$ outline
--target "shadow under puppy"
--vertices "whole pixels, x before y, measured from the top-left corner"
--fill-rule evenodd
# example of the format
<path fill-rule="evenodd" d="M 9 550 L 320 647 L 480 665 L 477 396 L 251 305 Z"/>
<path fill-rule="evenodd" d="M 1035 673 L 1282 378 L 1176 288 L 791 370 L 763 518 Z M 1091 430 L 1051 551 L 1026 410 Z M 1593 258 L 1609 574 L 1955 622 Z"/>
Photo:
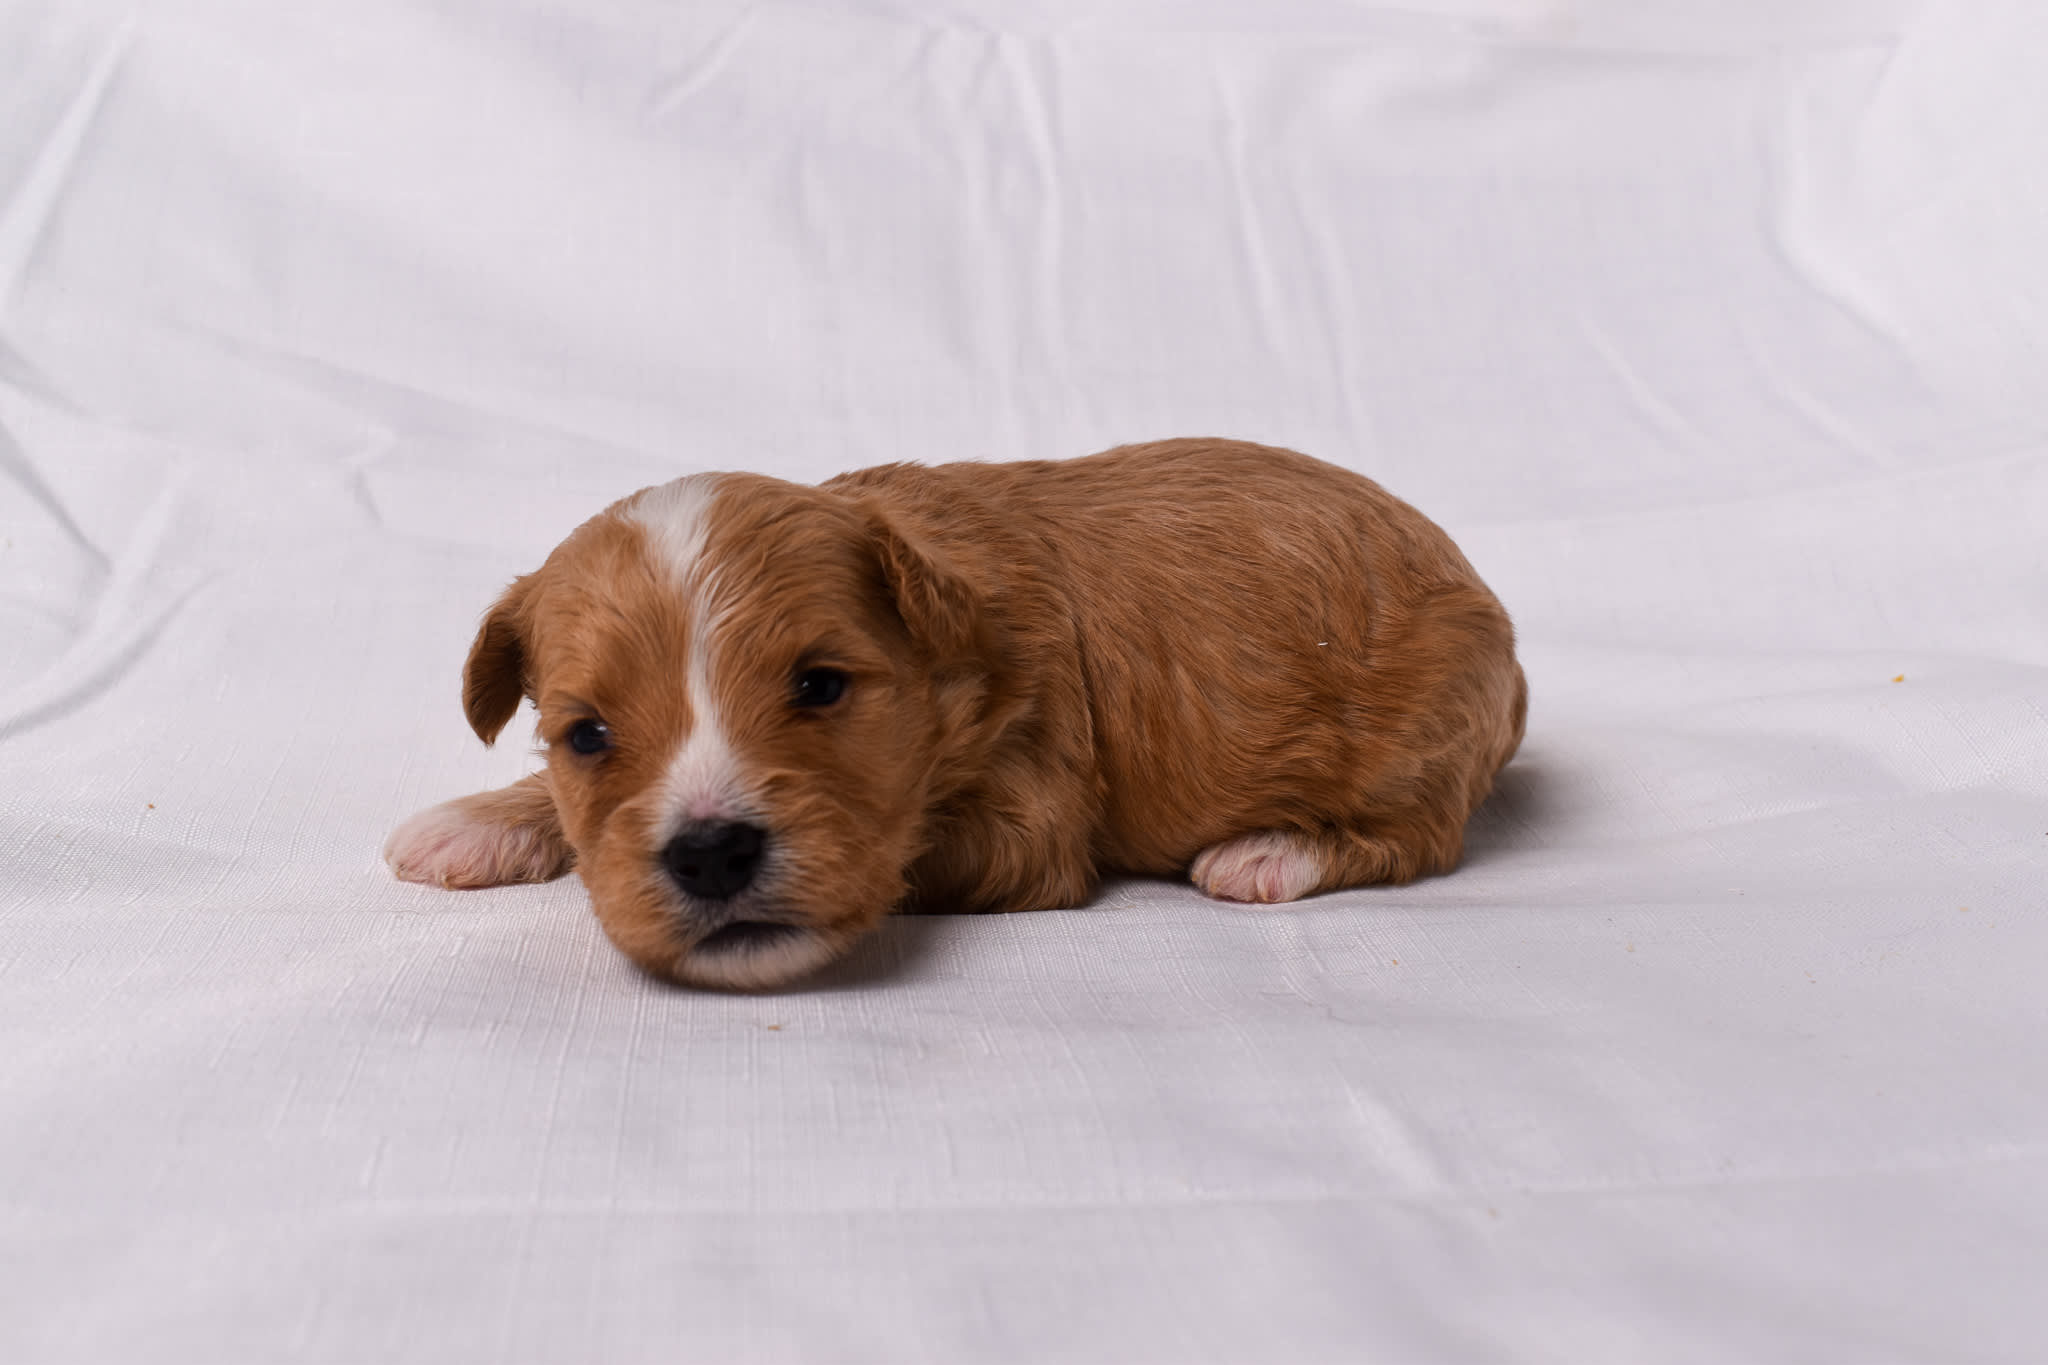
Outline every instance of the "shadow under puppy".
<path fill-rule="evenodd" d="M 580 527 L 489 610 L 465 664 L 464 709 L 478 736 L 491 743 L 526 696 L 536 702 L 547 767 L 516 784 L 421 811 L 392 833 L 384 854 L 399 878 L 460 888 L 549 879 L 576 867 L 611 940 L 649 973 L 697 986 L 759 988 L 786 983 L 834 958 L 894 909 L 1013 910 L 1080 905 L 1106 871 L 1191 879 L 1210 896 L 1259 903 L 1451 870 L 1460 858 L 1465 824 L 1522 738 L 1527 696 L 1507 615 L 1441 528 L 1367 479 L 1297 453 L 1239 442 L 1192 439 L 1131 446 L 1073 461 L 878 466 L 810 487 L 742 473 L 698 474 L 633 494 Z"/>

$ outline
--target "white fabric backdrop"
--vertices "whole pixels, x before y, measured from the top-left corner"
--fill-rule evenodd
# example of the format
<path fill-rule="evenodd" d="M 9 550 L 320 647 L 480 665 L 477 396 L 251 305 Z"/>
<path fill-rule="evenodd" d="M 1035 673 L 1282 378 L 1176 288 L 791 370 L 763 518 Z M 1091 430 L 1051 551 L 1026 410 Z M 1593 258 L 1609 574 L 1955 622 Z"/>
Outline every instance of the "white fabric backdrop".
<path fill-rule="evenodd" d="M 2048 13 L 2032 0 L 1335 0 L 1001 3 L 93 3 L 5 0 L 0 27 L 0 1359 L 38 1361 L 2041 1361 L 2048 1259 L 2048 190 Z M 808 479 L 877 460 L 1066 455 L 1177 433 L 1288 443 L 1373 474 L 1447 525 L 1518 617 L 1534 698 L 1529 738 L 1456 876 L 1261 913 L 1134 882 L 1073 913 L 899 922 L 811 989 L 751 999 L 654 988 L 607 948 L 576 882 L 459 896 L 393 883 L 375 852 L 405 812 L 523 771 L 524 733 L 487 754 L 460 721 L 456 673 L 474 621 L 495 590 L 605 501 L 683 471 L 739 466 Z"/>

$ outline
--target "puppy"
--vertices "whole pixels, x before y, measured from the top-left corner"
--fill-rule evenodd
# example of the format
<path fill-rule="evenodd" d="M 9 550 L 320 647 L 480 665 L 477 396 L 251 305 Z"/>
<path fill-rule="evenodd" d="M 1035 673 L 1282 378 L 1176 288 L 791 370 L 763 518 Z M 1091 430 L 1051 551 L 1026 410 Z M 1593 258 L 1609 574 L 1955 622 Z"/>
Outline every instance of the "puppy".
<path fill-rule="evenodd" d="M 384 855 L 399 878 L 457 888 L 549 879 L 578 869 L 609 938 L 650 974 L 695 986 L 776 987 L 822 966 L 896 909 L 1009 910 L 1078 906 L 1106 872 L 1192 879 L 1209 896 L 1261 904 L 1452 870 L 1466 821 L 1522 738 L 1527 698 L 1508 616 L 1441 528 L 1367 479 L 1286 449 L 1196 438 L 1127 447 L 1068 462 L 878 466 L 807 487 L 749 473 L 699 474 L 634 493 L 581 526 L 489 609 L 467 658 L 462 696 L 469 723 L 488 745 L 526 697 L 534 702 L 547 766 L 518 784 L 421 811 L 392 833 Z"/>

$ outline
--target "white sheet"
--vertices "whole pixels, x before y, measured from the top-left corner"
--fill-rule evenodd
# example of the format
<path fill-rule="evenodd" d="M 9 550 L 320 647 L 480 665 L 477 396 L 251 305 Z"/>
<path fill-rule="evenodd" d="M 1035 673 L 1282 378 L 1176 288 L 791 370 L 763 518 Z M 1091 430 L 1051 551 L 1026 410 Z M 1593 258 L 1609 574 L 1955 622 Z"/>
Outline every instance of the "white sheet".
<path fill-rule="evenodd" d="M 2041 1361 L 2048 1236 L 2048 875 L 2048 198 L 2044 12 L 2029 0 L 920 3 L 122 5 L 11 0 L 0 15 L 0 1360 L 41 1361 Z M 397 818 L 525 769 L 524 733 L 487 754 L 461 723 L 455 680 L 474 620 L 499 586 L 605 501 L 687 470 L 738 466 L 808 479 L 877 460 L 1076 455 L 1125 440 L 1204 432 L 1288 443 L 1372 473 L 1451 528 L 1518 618 L 1535 697 L 1529 738 L 1455 876 L 1262 913 L 1133 882 L 1070 914 L 900 921 L 812 988 L 762 998 L 683 993 L 645 983 L 602 941 L 578 884 L 452 895 L 393 883 L 375 853 Z"/>

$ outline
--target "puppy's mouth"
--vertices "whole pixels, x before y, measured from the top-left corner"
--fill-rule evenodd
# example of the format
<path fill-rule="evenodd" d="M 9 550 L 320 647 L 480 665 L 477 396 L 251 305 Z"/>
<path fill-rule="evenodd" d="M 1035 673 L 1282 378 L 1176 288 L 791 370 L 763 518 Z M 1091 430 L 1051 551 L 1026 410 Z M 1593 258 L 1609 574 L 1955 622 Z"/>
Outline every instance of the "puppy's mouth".
<path fill-rule="evenodd" d="M 697 941 L 692 951 L 720 956 L 751 953 L 788 945 L 807 934 L 806 929 L 787 923 L 758 920 L 735 920 L 720 927 Z"/>
<path fill-rule="evenodd" d="M 763 919 L 735 919 L 722 924 L 688 945 L 666 965 L 666 974 L 685 985 L 728 990 L 766 990 L 788 985 L 820 967 L 835 956 L 843 943 L 809 924 Z"/>

